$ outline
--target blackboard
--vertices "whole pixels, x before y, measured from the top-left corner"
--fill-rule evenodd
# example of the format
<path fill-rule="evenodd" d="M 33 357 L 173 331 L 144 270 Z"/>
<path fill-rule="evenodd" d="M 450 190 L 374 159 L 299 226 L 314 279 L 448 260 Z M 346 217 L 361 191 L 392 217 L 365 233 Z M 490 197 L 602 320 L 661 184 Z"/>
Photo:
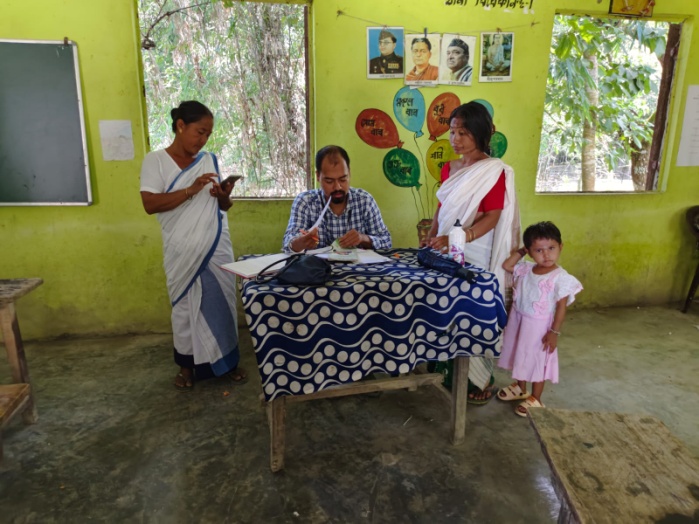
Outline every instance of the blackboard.
<path fill-rule="evenodd" d="M 22 41 L 0 40 L 0 205 L 89 205 L 92 201 L 78 63 L 77 46 L 71 41 Z"/>

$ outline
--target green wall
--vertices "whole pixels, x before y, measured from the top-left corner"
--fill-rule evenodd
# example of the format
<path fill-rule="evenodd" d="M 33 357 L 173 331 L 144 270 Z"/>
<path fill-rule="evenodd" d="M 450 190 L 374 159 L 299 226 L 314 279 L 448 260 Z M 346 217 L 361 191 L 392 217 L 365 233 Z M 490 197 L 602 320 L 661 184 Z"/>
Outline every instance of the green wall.
<path fill-rule="evenodd" d="M 312 109 L 316 115 L 310 126 L 314 144 L 340 143 L 347 148 L 352 158 L 352 183 L 375 194 L 398 246 L 415 246 L 417 216 L 410 191 L 390 185 L 382 173 L 381 162 L 386 151 L 367 147 L 354 132 L 354 118 L 363 108 L 378 107 L 390 114 L 393 97 L 402 84 L 399 80 L 366 81 L 364 52 L 367 25 L 396 25 L 420 31 L 425 27 L 431 32 L 491 31 L 498 27 L 516 32 L 514 82 L 454 88 L 421 89 L 428 104 L 437 93 L 452 90 L 463 100 L 486 98 L 496 107 L 496 124 L 511 142 L 504 160 L 515 168 L 523 223 L 549 218 L 562 228 L 566 244 L 563 263 L 587 288 L 578 301 L 580 305 L 613 305 L 675 302 L 684 296 L 691 270 L 693 244 L 682 222 L 684 209 L 697 203 L 699 180 L 697 169 L 664 166 L 666 190 L 655 195 L 534 196 L 535 173 L 552 19 L 555 9 L 570 9 L 572 0 L 535 0 L 535 15 L 476 7 L 446 7 L 443 0 L 423 1 L 418 9 L 405 8 L 406 2 L 355 0 L 342 7 L 329 0 L 315 0 L 312 9 Z M 156 218 L 144 213 L 138 194 L 140 162 L 146 150 L 143 98 L 141 92 L 139 41 L 135 0 L 4 0 L 0 15 L 0 39 L 31 39 L 58 40 L 66 36 L 78 43 L 95 205 L 88 207 L 0 207 L 0 278 L 41 277 L 46 283 L 17 304 L 24 338 L 71 335 L 169 331 L 169 311 L 162 262 L 160 233 Z M 287 201 L 237 201 L 229 214 L 235 255 L 278 251 L 291 203 Z M 664 0 L 656 9 L 656 15 L 687 16 L 679 75 L 668 131 L 671 165 L 675 159 L 687 85 L 699 83 L 699 69 L 687 67 L 687 55 L 699 53 L 699 41 L 691 31 L 699 6 L 680 0 Z M 137 156 L 133 161 L 103 162 L 97 125 L 99 120 L 131 119 Z M 415 143 L 411 133 L 398 125 L 406 149 L 425 152 L 429 144 L 426 135 Z M 608 1 L 574 0 L 589 13 L 602 12 Z M 350 16 L 337 16 L 339 7 Z"/>
<path fill-rule="evenodd" d="M 474 0 L 468 0 L 465 6 L 446 6 L 444 0 L 425 0 L 412 10 L 401 0 L 357 0 L 341 5 L 326 1 L 314 2 L 316 113 L 315 136 L 319 145 L 334 141 L 346 145 L 352 157 L 353 182 L 375 194 L 397 246 L 415 245 L 417 215 L 410 190 L 391 185 L 383 175 L 381 162 L 387 150 L 367 146 L 354 131 L 354 120 L 362 109 L 376 107 L 393 116 L 392 99 L 403 84 L 401 79 L 366 80 L 365 50 L 367 26 L 403 26 L 408 33 L 427 31 L 431 33 L 474 33 L 501 30 L 516 32 L 512 83 L 473 83 L 472 87 L 421 88 L 427 107 L 437 94 L 452 91 L 464 102 L 474 99 L 486 99 L 494 105 L 496 128 L 507 136 L 510 145 L 503 160 L 514 167 L 523 226 L 542 220 L 552 220 L 562 229 L 565 246 L 561 264 L 582 281 L 586 291 L 579 296 L 578 305 L 599 306 L 675 302 L 684 296 L 697 259 L 692 259 L 693 243 L 684 222 L 684 212 L 689 206 L 699 204 L 699 168 L 674 168 L 687 86 L 699 83 L 699 67 L 688 65 L 688 55 L 699 56 L 699 36 L 692 30 L 699 11 L 699 2 L 664 0 L 655 8 L 655 17 L 668 17 L 674 21 L 685 20 L 681 55 L 667 135 L 667 151 L 662 168 L 666 190 L 655 194 L 623 195 L 534 195 L 537 161 L 553 17 L 557 10 L 569 12 L 575 6 L 578 13 L 606 14 L 609 0 L 534 0 L 534 14 L 525 14 L 521 9 L 477 8 Z M 405 148 L 416 154 L 425 152 L 430 144 L 426 127 L 424 137 L 415 139 L 412 132 L 397 124 Z"/>

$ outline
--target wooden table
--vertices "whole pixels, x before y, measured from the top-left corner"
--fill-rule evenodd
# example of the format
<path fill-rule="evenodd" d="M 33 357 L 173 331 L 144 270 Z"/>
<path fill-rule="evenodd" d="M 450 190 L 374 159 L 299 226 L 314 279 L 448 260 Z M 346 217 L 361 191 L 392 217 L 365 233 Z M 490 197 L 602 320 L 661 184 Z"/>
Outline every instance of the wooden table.
<path fill-rule="evenodd" d="M 674 437 L 663 423 L 652 416 L 594 412 L 583 412 L 541 408 L 532 408 L 528 413 L 552 472 L 554 487 L 561 503 L 558 523 L 646 523 L 699 522 L 699 463 L 680 440 Z"/>
<path fill-rule="evenodd" d="M 497 280 L 491 273 L 481 272 L 471 281 L 461 280 L 419 265 L 415 250 L 392 250 L 383 253 L 389 260 L 379 264 L 338 264 L 333 267 L 333 273 L 324 286 L 302 287 L 244 281 L 242 291 L 242 299 L 261 378 L 264 398 L 267 402 L 271 439 L 271 469 L 276 472 L 284 468 L 285 406 L 296 402 L 394 389 L 414 390 L 421 385 L 440 384 L 444 378 L 439 374 L 412 374 L 423 362 L 455 360 L 451 394 L 446 395 L 452 414 L 451 440 L 457 444 L 465 440 L 468 358 L 499 355 L 498 337 L 507 319 Z M 365 381 L 361 380 L 373 373 L 391 378 Z"/>
<path fill-rule="evenodd" d="M 280 396 L 269 402 L 263 402 L 266 408 L 270 432 L 270 468 L 274 473 L 284 469 L 285 441 L 285 427 L 286 405 L 295 403 L 324 398 L 332 398 L 401 389 L 413 391 L 419 386 L 430 385 L 435 386 L 445 393 L 450 403 L 451 413 L 451 440 L 454 445 L 462 443 L 465 439 L 468 377 L 469 361 L 467 357 L 456 357 L 452 382 L 452 392 L 447 391 L 442 385 L 444 377 L 439 373 L 411 374 L 398 377 L 389 377 L 337 386 L 306 395 Z"/>
<path fill-rule="evenodd" d="M 38 421 L 38 415 L 34 400 L 29 373 L 20 332 L 14 303 L 17 299 L 27 294 L 43 283 L 43 279 L 37 278 L 27 279 L 0 279 L 0 326 L 11 370 L 13 384 L 0 387 L 0 430 L 11 421 L 16 414 L 21 412 L 25 423 L 29 424 Z M 2 460 L 2 436 L 0 432 L 0 460 Z"/>

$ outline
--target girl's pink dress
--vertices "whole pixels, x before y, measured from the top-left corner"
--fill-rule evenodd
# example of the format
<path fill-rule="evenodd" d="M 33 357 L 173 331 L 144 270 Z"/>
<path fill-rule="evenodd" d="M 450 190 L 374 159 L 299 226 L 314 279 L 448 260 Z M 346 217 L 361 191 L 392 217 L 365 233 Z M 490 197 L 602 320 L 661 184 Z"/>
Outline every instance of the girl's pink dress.
<path fill-rule="evenodd" d="M 535 263 L 522 260 L 516 265 L 513 272 L 514 282 L 512 307 L 503 336 L 503 345 L 498 367 L 512 370 L 512 377 L 516 380 L 531 382 L 540 382 L 547 380 L 558 383 L 558 354 L 557 349 L 552 352 L 545 351 L 542 339 L 551 327 L 557 302 L 564 297 L 568 297 L 567 306 L 572 303 L 576 294 L 583 289 L 579 281 L 560 267 L 545 275 L 537 275 L 532 272 Z"/>

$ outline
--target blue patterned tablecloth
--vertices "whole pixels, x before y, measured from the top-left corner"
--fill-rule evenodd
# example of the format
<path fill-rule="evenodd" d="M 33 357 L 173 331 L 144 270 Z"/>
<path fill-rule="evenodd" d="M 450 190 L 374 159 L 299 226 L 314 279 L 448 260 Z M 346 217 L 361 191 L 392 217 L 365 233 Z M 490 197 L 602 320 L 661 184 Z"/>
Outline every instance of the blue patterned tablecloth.
<path fill-rule="evenodd" d="M 307 394 L 340 384 L 357 381 L 374 372 L 393 374 L 406 373 L 424 361 L 443 361 L 459 356 L 499 356 L 498 338 L 506 322 L 506 314 L 495 276 L 490 273 L 480 273 L 474 284 L 419 266 L 415 250 L 392 250 L 380 253 L 391 258 L 390 262 L 370 265 L 334 264 L 332 280 L 324 286 L 306 287 L 257 283 L 253 280 L 243 281 L 242 299 L 260 371 L 264 393 L 268 401 L 282 395 Z"/>

